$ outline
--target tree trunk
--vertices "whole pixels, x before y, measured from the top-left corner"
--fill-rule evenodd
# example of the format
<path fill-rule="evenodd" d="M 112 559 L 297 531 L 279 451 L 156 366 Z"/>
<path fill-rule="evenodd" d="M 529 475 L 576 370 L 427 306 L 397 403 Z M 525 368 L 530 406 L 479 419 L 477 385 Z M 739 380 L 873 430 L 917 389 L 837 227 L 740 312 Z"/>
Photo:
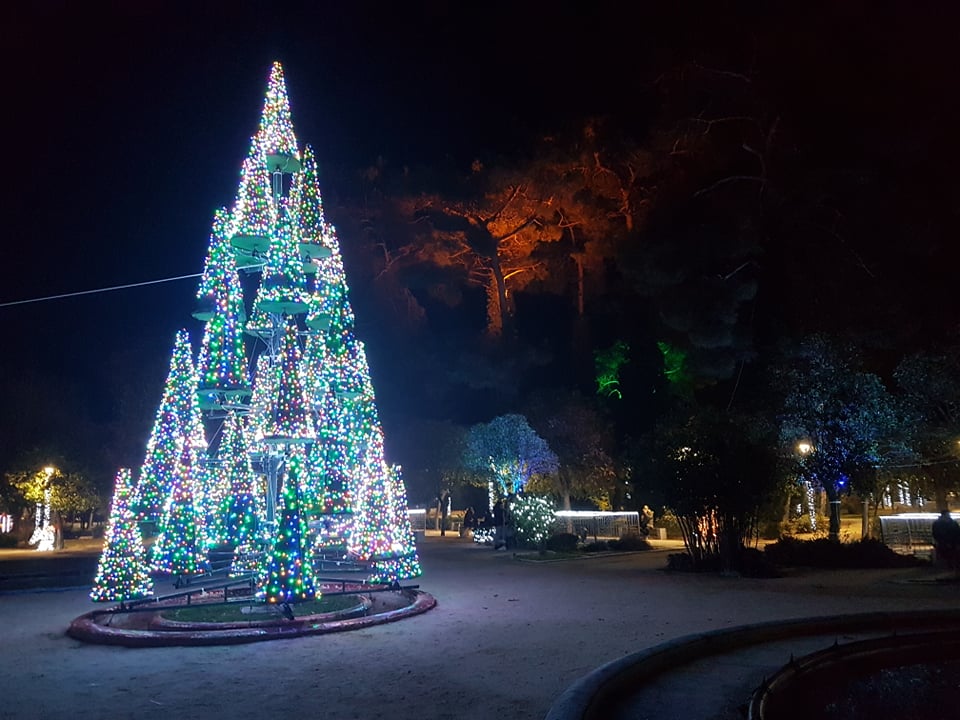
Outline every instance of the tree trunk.
<path fill-rule="evenodd" d="M 840 536 L 840 502 L 836 487 L 831 487 L 826 493 L 829 511 L 829 528 L 828 539 L 832 541 L 839 542 Z"/>
<path fill-rule="evenodd" d="M 569 489 L 564 489 L 562 496 L 562 507 L 564 511 L 571 511 L 571 501 Z M 567 516 L 566 523 L 566 531 L 569 533 L 574 533 L 573 520 L 572 516 Z"/>
<path fill-rule="evenodd" d="M 865 539 L 869 537 L 870 533 L 870 528 L 869 513 L 870 505 L 869 498 L 862 498 L 862 518 L 861 539 Z"/>

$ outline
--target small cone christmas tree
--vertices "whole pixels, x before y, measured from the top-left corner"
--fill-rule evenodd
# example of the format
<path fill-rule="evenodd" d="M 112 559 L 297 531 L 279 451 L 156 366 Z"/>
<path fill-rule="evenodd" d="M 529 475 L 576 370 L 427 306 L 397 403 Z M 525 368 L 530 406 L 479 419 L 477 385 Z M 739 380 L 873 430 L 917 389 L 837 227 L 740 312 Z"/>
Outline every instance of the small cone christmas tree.
<path fill-rule="evenodd" d="M 299 247 L 299 231 L 288 212 L 284 209 L 278 222 L 274 236 L 266 252 L 265 263 L 263 267 L 261 284 L 255 302 L 255 309 L 271 313 L 280 313 L 291 315 L 306 313 L 309 306 L 309 295 L 307 291 Z"/>
<path fill-rule="evenodd" d="M 279 510 L 279 521 L 275 539 L 268 556 L 259 594 L 269 603 L 294 603 L 313 599 L 319 595 L 308 551 L 306 534 L 307 530 L 300 508 L 300 480 L 303 470 L 303 452 L 294 452 L 288 460 L 288 469 L 283 482 L 282 497 Z"/>
<path fill-rule="evenodd" d="M 153 592 L 153 584 L 146 561 L 146 555 L 138 523 L 129 505 L 132 497 L 131 474 L 129 468 L 121 468 L 117 474 L 111 510 L 104 538 L 104 544 L 90 596 L 96 602 L 123 602 L 150 596 Z"/>
<path fill-rule="evenodd" d="M 399 516 L 407 517 L 405 493 L 399 492 L 398 481 L 383 461 L 382 433 L 376 427 L 372 432 L 362 460 L 362 472 L 366 474 L 361 478 L 356 519 L 350 541 L 350 554 L 362 560 L 381 563 L 378 567 L 389 567 L 380 561 L 415 558 L 416 550 L 408 518 L 403 522 Z"/>
<path fill-rule="evenodd" d="M 370 583 L 395 584 L 401 580 L 420 576 L 422 572 L 415 544 L 415 538 L 409 518 L 405 488 L 399 466 L 394 466 L 389 469 L 390 492 L 389 509 L 391 516 L 385 524 L 395 528 L 397 536 L 402 538 L 403 553 L 395 557 L 374 561 L 371 565 Z"/>
<path fill-rule="evenodd" d="M 280 62 L 274 62 L 269 76 L 267 90 L 256 141 L 262 148 L 265 155 L 265 164 L 268 171 L 290 173 L 295 172 L 300 168 L 298 148 L 292 122 L 288 96 L 282 68 Z"/>
<path fill-rule="evenodd" d="M 300 376 L 300 353 L 295 324 L 289 321 L 282 343 L 277 394 L 271 419 L 265 431 L 264 442 L 285 444 L 308 443 L 315 439 L 315 434 Z"/>
<path fill-rule="evenodd" d="M 135 509 L 138 519 L 155 521 L 161 517 L 166 500 L 171 490 L 180 460 L 183 444 L 182 426 L 173 410 L 167 409 L 162 411 L 151 437 L 136 493 Z"/>
<path fill-rule="evenodd" d="M 265 252 L 270 245 L 277 218 L 276 206 L 273 201 L 270 176 L 267 170 L 265 157 L 259 143 L 254 139 L 248 156 L 242 164 L 238 194 L 232 210 L 233 226 L 233 234 L 230 240 L 231 246 L 248 253 L 255 252 Z"/>
<path fill-rule="evenodd" d="M 220 539 L 235 548 L 248 545 L 254 542 L 259 522 L 256 510 L 257 505 L 255 495 L 255 476 L 251 466 L 240 418 L 236 413 L 230 413 L 225 422 L 225 434 L 218 454 L 228 471 L 229 491 L 221 502 L 218 515 L 221 526 Z"/>
<path fill-rule="evenodd" d="M 178 576 L 191 576 L 203 572 L 207 566 L 206 552 L 202 545 L 202 520 L 194 499 L 194 454 L 188 447 L 184 447 L 181 454 L 181 460 L 160 525 L 160 533 L 153 548 L 153 567 L 156 571 Z"/>
<path fill-rule="evenodd" d="M 197 373 L 199 377 L 197 392 L 202 396 L 213 394 L 222 395 L 226 398 L 234 399 L 250 395 L 250 384 L 247 376 L 245 352 L 239 310 L 235 307 L 226 312 L 217 311 L 206 324 L 200 354 Z"/>
<path fill-rule="evenodd" d="M 216 211 L 203 272 L 198 288 L 196 308 L 192 314 L 194 318 L 203 321 L 211 319 L 216 311 L 228 313 L 228 298 L 240 298 L 240 309 L 243 316 L 242 291 L 237 273 L 237 264 L 234 251 L 230 246 L 228 238 L 233 235 L 232 218 L 224 207 Z"/>
<path fill-rule="evenodd" d="M 295 210 L 295 222 L 299 232 L 300 251 L 306 259 L 316 259 L 331 256 L 334 243 L 331 230 L 325 221 L 319 188 L 317 162 L 311 147 L 307 145 L 304 150 L 301 170 L 297 173 L 291 193 L 291 205 Z M 316 273 L 316 265 L 312 271 Z"/>

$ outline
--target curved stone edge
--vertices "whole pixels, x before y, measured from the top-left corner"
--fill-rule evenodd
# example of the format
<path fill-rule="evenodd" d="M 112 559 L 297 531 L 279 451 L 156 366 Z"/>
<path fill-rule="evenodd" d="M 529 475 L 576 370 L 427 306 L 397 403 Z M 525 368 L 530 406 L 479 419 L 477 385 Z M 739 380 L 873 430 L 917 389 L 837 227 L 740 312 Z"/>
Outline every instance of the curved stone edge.
<path fill-rule="evenodd" d="M 871 671 L 913 664 L 931 660 L 960 659 L 960 628 L 887 635 L 835 645 L 795 658 L 783 666 L 754 691 L 748 706 L 747 719 L 757 719 L 787 717 L 792 708 L 790 704 L 792 688 L 797 685 L 820 687 L 837 665 L 855 665 L 854 676 Z"/>
<path fill-rule="evenodd" d="M 167 619 L 158 614 L 149 622 L 149 629 L 166 631 L 185 630 L 230 630 L 256 628 L 266 628 L 289 624 L 290 621 L 277 617 L 241 622 L 214 623 L 198 622 L 194 623 Z M 301 616 L 298 620 L 313 623 L 322 623 L 345 620 L 366 615 L 373 603 L 364 596 L 358 605 L 342 610 L 319 614 Z"/>
<path fill-rule="evenodd" d="M 626 695 L 635 691 L 637 685 L 662 672 L 698 659 L 766 641 L 832 633 L 879 630 L 894 632 L 899 628 L 907 628 L 960 623 L 960 609 L 935 609 L 933 610 L 859 613 L 848 615 L 813 617 L 740 626 L 684 636 L 601 665 L 569 686 L 558 698 L 545 716 L 545 720 L 598 720 L 613 716 L 613 707 Z"/>
<path fill-rule="evenodd" d="M 294 620 L 282 626 L 213 630 L 169 630 L 156 631 L 115 628 L 97 623 L 96 618 L 105 615 L 108 611 L 96 610 L 74 618 L 65 634 L 74 639 L 95 644 L 115 645 L 134 648 L 149 647 L 228 645 L 348 631 L 396 621 L 426 612 L 437 605 L 436 599 L 428 593 L 418 590 L 412 590 L 413 602 L 405 607 L 382 613 L 336 621 L 322 622 L 311 622 L 307 619 Z"/>

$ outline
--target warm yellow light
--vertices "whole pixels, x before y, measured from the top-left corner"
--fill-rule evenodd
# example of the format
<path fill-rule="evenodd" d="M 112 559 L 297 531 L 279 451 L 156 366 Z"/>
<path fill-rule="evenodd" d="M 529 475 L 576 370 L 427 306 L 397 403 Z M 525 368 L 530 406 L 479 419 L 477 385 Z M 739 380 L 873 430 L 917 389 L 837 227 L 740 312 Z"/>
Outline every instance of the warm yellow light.
<path fill-rule="evenodd" d="M 46 466 L 44 469 L 45 474 L 49 479 L 56 472 L 56 468 L 52 466 Z"/>
<path fill-rule="evenodd" d="M 810 453 L 813 449 L 812 445 L 807 442 L 799 442 L 797 448 L 800 453 L 805 455 Z"/>

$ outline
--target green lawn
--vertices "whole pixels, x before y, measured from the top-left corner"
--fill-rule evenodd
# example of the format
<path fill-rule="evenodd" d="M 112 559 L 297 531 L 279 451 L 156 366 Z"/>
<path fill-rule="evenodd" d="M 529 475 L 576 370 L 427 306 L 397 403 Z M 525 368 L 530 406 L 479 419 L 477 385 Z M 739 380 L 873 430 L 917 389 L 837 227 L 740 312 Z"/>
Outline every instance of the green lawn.
<path fill-rule="evenodd" d="M 261 602 L 256 603 L 236 602 L 228 604 L 200 604 L 163 611 L 160 615 L 166 619 L 179 622 L 201 622 L 212 623 L 243 622 L 264 620 L 273 618 L 275 613 L 261 611 L 267 606 Z M 341 611 L 357 607 L 360 603 L 360 598 L 356 595 L 339 595 L 324 596 L 320 599 L 291 605 L 296 616 L 304 616 Z M 251 607 L 258 611 L 249 613 Z"/>

